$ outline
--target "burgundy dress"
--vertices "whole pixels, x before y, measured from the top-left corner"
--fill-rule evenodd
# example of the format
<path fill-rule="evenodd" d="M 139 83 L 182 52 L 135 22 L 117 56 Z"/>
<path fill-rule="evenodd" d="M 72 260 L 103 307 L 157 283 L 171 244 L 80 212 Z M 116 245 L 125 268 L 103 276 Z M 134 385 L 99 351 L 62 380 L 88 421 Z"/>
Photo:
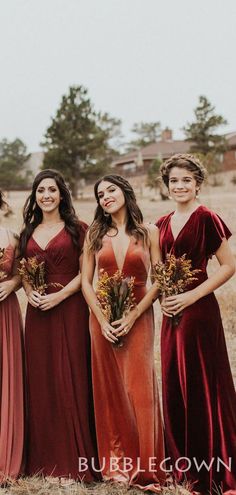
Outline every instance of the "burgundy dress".
<path fill-rule="evenodd" d="M 92 312 L 91 317 L 92 363 L 95 411 L 99 457 L 103 479 L 124 482 L 131 486 L 136 486 L 142 489 L 157 493 L 161 491 L 160 485 L 165 479 L 165 473 L 161 464 L 164 458 L 164 447 L 162 423 L 154 361 L 154 330 L 153 309 L 151 306 L 137 319 L 130 332 L 123 339 L 124 343 L 123 347 L 116 348 L 102 336 L 100 325 Z M 134 294 L 137 304 L 147 292 L 146 285 L 150 264 L 149 248 L 143 248 L 142 243 L 131 237 L 124 261 L 122 270 L 125 276 L 135 276 Z M 97 269 L 104 269 L 109 275 L 113 275 L 118 269 L 111 238 L 104 235 L 102 248 L 97 253 Z"/>
<path fill-rule="evenodd" d="M 177 481 L 189 480 L 193 485 L 193 489 L 204 493 L 217 488 L 231 494 L 236 494 L 236 397 L 227 352 L 219 307 L 215 295 L 211 293 L 185 309 L 178 327 L 172 327 L 171 319 L 164 315 L 162 327 L 161 346 L 163 385 L 163 403 L 167 452 Z M 223 238 L 229 238 L 231 233 L 220 218 L 204 206 L 199 206 L 192 214 L 174 241 L 170 223 L 172 213 L 159 219 L 157 225 L 160 231 L 160 244 L 164 261 L 167 253 L 173 253 L 177 258 L 185 253 L 192 261 L 193 268 L 202 269 L 195 286 L 207 279 L 206 269 L 208 260 L 219 248 Z M 198 468 L 205 462 L 209 467 Z"/>
<path fill-rule="evenodd" d="M 81 290 L 66 299 L 51 310 L 43 311 L 30 305 L 27 307 L 25 340 L 26 346 L 27 375 L 29 414 L 29 429 L 27 461 L 27 474 L 41 473 L 46 475 L 69 477 L 91 481 L 98 477 L 91 466 L 92 457 L 96 466 L 96 454 L 90 369 L 90 342 L 88 325 L 89 311 Z M 41 260 L 45 260 L 47 275 L 47 283 L 56 282 L 65 286 L 79 273 L 79 257 L 81 249 L 76 248 L 69 233 L 64 228 L 50 241 L 44 251 L 37 243 L 32 236 L 29 240 L 26 253 L 27 257 L 37 256 Z M 80 246 L 84 244 L 85 224 L 80 223 Z M 87 470 L 84 463 L 79 470 L 79 460 L 84 456 L 88 464 Z M 48 287 L 47 292 L 55 292 L 58 288 Z"/>
<path fill-rule="evenodd" d="M 16 294 L 13 291 L 4 301 L 0 302 L 0 484 L 4 482 L 8 477 L 15 478 L 19 475 L 22 462 L 24 435 L 24 405 L 23 382 L 23 362 L 22 355 L 23 341 L 22 322 L 20 310 Z M 4 271 L 7 276 L 5 280 L 12 277 L 12 272 L 15 255 L 15 248 L 12 242 L 13 235 L 9 232 L 9 243 L 5 250 L 0 269 Z"/>

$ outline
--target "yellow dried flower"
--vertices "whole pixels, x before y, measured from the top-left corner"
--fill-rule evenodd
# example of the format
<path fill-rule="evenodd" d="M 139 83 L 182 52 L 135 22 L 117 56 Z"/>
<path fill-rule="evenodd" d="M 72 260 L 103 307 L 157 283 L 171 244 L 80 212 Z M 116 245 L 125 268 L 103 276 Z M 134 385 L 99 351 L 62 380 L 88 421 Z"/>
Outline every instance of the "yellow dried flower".
<path fill-rule="evenodd" d="M 20 262 L 20 268 L 18 268 L 18 273 L 22 276 L 23 280 L 27 282 L 32 288 L 40 294 L 44 295 L 47 288 L 50 286 L 61 288 L 63 287 L 61 284 L 52 282 L 47 284 L 45 280 L 45 261 L 39 261 L 35 255 L 34 257 L 30 257 L 26 259 L 24 257 Z"/>
<path fill-rule="evenodd" d="M 97 283 L 96 292 L 98 303 L 106 319 L 111 323 L 114 321 L 118 320 L 127 314 L 135 305 L 135 299 L 133 291 L 135 277 L 125 277 L 121 270 L 117 270 L 111 277 L 102 268 L 99 272 L 99 279 Z M 121 345 L 121 338 L 120 341 L 118 345 Z"/>

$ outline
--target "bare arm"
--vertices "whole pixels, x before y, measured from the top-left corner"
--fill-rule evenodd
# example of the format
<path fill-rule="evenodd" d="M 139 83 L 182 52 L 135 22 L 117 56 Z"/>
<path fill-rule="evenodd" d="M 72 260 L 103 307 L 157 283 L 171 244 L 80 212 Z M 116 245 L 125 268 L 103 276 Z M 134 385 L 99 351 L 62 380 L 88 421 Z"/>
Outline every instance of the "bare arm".
<path fill-rule="evenodd" d="M 101 327 L 102 334 L 108 341 L 112 342 L 116 342 L 117 338 L 113 334 L 114 330 L 106 319 L 101 310 L 99 306 L 96 294 L 93 287 L 93 282 L 95 267 L 95 256 L 88 248 L 88 236 L 86 236 L 84 248 L 83 262 L 82 269 L 82 290 L 85 298 L 91 310 L 97 319 Z"/>
<path fill-rule="evenodd" d="M 172 314 L 176 314 L 183 310 L 186 307 L 192 304 L 201 298 L 209 294 L 218 288 L 226 282 L 235 272 L 235 264 L 232 252 L 228 243 L 224 238 L 219 248 L 215 254 L 220 265 L 219 269 L 205 281 L 201 284 L 195 288 L 182 294 L 177 295 L 166 298 L 162 305 L 163 309 L 172 313 Z"/>

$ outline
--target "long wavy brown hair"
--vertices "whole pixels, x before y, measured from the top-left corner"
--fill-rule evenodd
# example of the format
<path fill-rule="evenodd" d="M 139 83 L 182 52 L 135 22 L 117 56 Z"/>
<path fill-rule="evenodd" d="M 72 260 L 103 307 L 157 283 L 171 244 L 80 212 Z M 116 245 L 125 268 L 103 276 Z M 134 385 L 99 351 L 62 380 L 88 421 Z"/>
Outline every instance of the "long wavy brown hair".
<path fill-rule="evenodd" d="M 74 244 L 78 247 L 80 246 L 79 239 L 80 223 L 73 207 L 70 192 L 61 173 L 53 169 L 47 169 L 38 173 L 34 180 L 32 187 L 32 191 L 25 203 L 23 211 L 24 227 L 20 235 L 20 240 L 19 244 L 20 252 L 20 256 L 25 256 L 26 247 L 29 239 L 35 229 L 42 221 L 43 216 L 41 208 L 36 204 L 36 191 L 41 181 L 47 178 L 54 179 L 60 191 L 61 201 L 59 207 L 60 218 L 65 221 L 65 228 L 71 236 Z"/>
<path fill-rule="evenodd" d="M 89 229 L 89 251 L 96 252 L 101 248 L 103 237 L 112 227 L 117 230 L 117 226 L 113 224 L 111 215 L 105 216 L 104 211 L 100 204 L 98 194 L 98 186 L 102 181 L 106 181 L 116 185 L 121 189 L 124 195 L 126 208 L 127 208 L 127 217 L 126 232 L 130 235 L 134 236 L 137 240 L 141 238 L 145 245 L 148 241 L 148 232 L 143 223 L 143 216 L 141 211 L 137 204 L 135 194 L 133 188 L 127 180 L 121 176 L 116 174 L 109 175 L 105 175 L 96 182 L 94 186 L 94 193 L 98 204 L 95 212 L 94 219 Z"/>

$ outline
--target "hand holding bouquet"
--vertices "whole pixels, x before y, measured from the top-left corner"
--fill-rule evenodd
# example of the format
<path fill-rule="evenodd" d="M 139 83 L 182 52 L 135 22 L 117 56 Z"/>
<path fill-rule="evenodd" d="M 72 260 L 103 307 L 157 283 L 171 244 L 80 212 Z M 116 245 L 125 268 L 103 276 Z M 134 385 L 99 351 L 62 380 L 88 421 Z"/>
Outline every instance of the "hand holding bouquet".
<path fill-rule="evenodd" d="M 96 290 L 97 299 L 102 312 L 110 324 L 128 314 L 130 310 L 134 308 L 135 304 L 135 300 L 133 292 L 134 281 L 134 277 L 125 277 L 121 271 L 117 270 L 113 276 L 109 276 L 102 268 L 99 273 L 99 278 Z M 121 338 L 113 345 L 119 347 L 123 346 L 123 342 Z"/>
<path fill-rule="evenodd" d="M 30 257 L 26 259 L 24 257 L 20 262 L 21 267 L 18 270 L 20 275 L 22 276 L 23 280 L 31 286 L 33 290 L 37 291 L 41 295 L 45 295 L 46 289 L 50 286 L 62 288 L 63 286 L 58 283 L 51 283 L 47 284 L 45 280 L 45 261 L 39 261 L 35 255 L 34 257 Z"/>
<path fill-rule="evenodd" d="M 192 270 L 192 264 L 191 260 L 186 258 L 186 254 L 182 255 L 181 257 L 177 258 L 172 254 L 167 254 L 165 262 L 158 262 L 153 268 L 153 276 L 159 291 L 160 296 L 167 297 L 177 295 L 183 293 L 190 284 L 198 278 L 194 276 L 202 270 L 196 269 Z M 173 326 L 177 326 L 179 324 L 182 314 L 182 313 L 177 314 L 172 317 L 172 322 Z"/>

